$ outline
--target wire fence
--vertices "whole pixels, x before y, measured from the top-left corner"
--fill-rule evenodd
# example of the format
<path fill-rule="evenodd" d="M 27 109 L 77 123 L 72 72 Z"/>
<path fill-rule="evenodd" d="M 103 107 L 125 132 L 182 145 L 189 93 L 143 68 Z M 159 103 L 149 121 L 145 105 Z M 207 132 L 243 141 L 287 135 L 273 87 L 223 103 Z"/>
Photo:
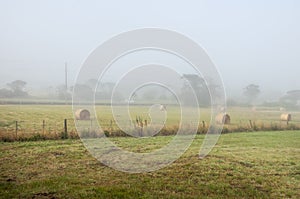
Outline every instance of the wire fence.
<path fill-rule="evenodd" d="M 21 120 L 0 122 L 0 139 L 9 141 L 10 140 L 43 139 L 56 139 L 66 137 L 77 137 L 76 129 L 74 123 L 73 119 L 65 119 L 60 122 L 56 121 L 46 120 L 33 121 Z"/>
<path fill-rule="evenodd" d="M 100 137 L 104 135 L 109 136 L 128 136 L 124 131 L 119 128 L 115 120 L 103 120 L 97 121 L 94 119 L 87 121 L 83 121 L 83 129 L 80 133 L 85 133 L 79 135 L 76 129 L 74 119 L 72 118 L 67 118 L 60 121 L 54 121 L 43 119 L 38 121 L 22 120 L 0 122 L 0 140 L 5 141 L 12 141 L 52 139 L 59 139 L 74 138 L 74 139 L 85 136 L 88 137 Z M 243 120 L 234 120 L 229 124 L 225 124 L 223 128 L 223 133 L 238 132 L 261 131 L 292 130 L 300 130 L 300 121 L 295 120 L 289 121 L 285 121 L 273 119 L 259 119 Z M 136 120 L 130 121 L 127 121 L 128 128 L 139 136 L 149 136 L 154 128 L 147 120 Z M 162 121 L 163 127 L 157 135 L 175 135 L 179 127 L 179 122 L 176 124 L 166 124 Z M 196 124 L 183 124 L 184 128 L 189 128 L 192 126 L 198 125 L 198 134 L 203 134 L 207 133 L 210 123 L 207 121 L 200 121 Z M 103 129 L 100 134 L 96 132 L 94 127 L 98 121 Z M 217 126 L 216 124 L 212 124 L 212 126 Z"/>

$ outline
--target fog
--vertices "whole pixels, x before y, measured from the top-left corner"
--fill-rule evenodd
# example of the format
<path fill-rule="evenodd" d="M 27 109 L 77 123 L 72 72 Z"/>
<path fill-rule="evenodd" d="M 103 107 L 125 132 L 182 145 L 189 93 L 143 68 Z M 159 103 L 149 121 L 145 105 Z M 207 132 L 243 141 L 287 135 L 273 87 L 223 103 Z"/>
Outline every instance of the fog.
<path fill-rule="evenodd" d="M 129 30 L 147 27 L 154 27 L 172 30 L 187 36 L 203 47 L 217 68 L 223 80 L 227 96 L 233 98 L 241 96 L 245 87 L 250 84 L 259 85 L 261 92 L 260 99 L 271 101 L 284 95 L 287 91 L 300 89 L 300 25 L 300 2 L 295 0 L 278 1 L 272 0 L 262 1 L 195 1 L 119 1 L 35 1 L 31 0 L 23 1 L 8 0 L 0 2 L 0 88 L 5 88 L 7 83 L 17 80 L 27 81 L 26 90 L 35 93 L 65 84 L 65 62 L 67 62 L 68 70 L 68 85 L 73 86 L 83 63 L 94 49 L 113 36 Z M 107 82 L 116 82 L 113 75 L 104 80 Z M 180 64 L 173 60 L 172 66 Z M 192 72 L 187 69 L 180 74 Z M 141 55 L 138 60 L 146 58 Z"/>

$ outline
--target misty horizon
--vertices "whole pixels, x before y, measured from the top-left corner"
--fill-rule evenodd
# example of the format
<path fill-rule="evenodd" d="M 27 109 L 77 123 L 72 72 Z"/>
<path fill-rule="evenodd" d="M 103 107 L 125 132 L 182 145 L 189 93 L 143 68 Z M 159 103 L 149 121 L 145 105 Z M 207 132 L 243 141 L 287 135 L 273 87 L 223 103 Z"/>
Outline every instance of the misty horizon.
<path fill-rule="evenodd" d="M 260 85 L 261 97 L 268 98 L 283 96 L 289 90 L 300 89 L 300 69 L 299 65 L 300 61 L 300 31 L 299 24 L 300 14 L 299 10 L 300 5 L 299 1 L 286 1 L 282 4 L 278 1 L 253 1 L 249 3 L 234 1 L 220 2 L 216 3 L 208 1 L 194 1 L 188 4 L 171 1 L 160 2 L 156 1 L 144 3 L 134 1 L 134 9 L 129 3 L 121 2 L 108 2 L 104 5 L 100 2 L 95 1 L 91 4 L 82 2 L 64 1 L 60 2 L 50 1 L 42 3 L 38 1 L 30 1 L 14 3 L 13 1 L 1 1 L 0 6 L 0 24 L 2 28 L 0 35 L 0 88 L 5 87 L 7 83 L 17 80 L 22 80 L 27 82 L 26 88 L 33 91 L 63 85 L 65 81 L 64 72 L 65 62 L 68 62 L 68 85 L 73 86 L 83 63 L 94 49 L 112 36 L 128 30 L 146 27 L 155 27 L 173 30 L 188 36 L 202 46 L 215 64 L 224 82 L 224 86 L 228 96 L 241 96 L 244 88 L 250 84 Z M 173 9 L 168 9 L 171 4 Z"/>

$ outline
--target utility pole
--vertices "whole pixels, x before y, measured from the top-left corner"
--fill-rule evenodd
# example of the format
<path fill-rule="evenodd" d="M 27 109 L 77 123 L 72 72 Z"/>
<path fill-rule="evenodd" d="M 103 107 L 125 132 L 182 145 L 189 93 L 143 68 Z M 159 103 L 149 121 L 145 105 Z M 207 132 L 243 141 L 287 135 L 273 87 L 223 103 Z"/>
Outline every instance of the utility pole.
<path fill-rule="evenodd" d="M 68 86 L 67 75 L 67 62 L 65 62 L 65 86 L 66 92 L 68 90 Z"/>
<path fill-rule="evenodd" d="M 67 62 L 65 62 L 65 104 L 67 104 L 67 102 L 68 98 L 67 100 L 68 96 L 67 94 L 68 92 L 68 85 L 67 74 L 68 76 L 67 71 Z"/>

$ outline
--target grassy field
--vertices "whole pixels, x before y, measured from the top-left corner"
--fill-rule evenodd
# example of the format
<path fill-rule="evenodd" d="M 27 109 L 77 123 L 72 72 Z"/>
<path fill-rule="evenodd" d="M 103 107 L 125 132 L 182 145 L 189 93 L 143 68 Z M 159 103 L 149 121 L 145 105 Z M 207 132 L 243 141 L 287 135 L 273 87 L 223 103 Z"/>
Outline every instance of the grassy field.
<path fill-rule="evenodd" d="M 43 136 L 50 138 L 59 138 L 61 132 L 64 131 L 64 119 L 68 119 L 68 131 L 72 136 L 76 136 L 76 131 L 73 117 L 72 108 L 70 105 L 0 105 L 0 137 L 2 140 L 17 139 L 25 137 L 31 137 L 36 135 Z M 300 129 L 300 112 L 291 112 L 292 116 L 292 120 L 287 126 L 286 122 L 280 121 L 281 112 L 277 109 L 268 109 L 261 107 L 254 111 L 250 108 L 244 107 L 229 107 L 227 111 L 231 117 L 231 124 L 224 127 L 224 132 L 258 131 L 273 130 L 291 130 Z M 97 120 L 103 129 L 113 135 L 117 134 L 119 131 L 109 106 L 96 106 Z M 165 134 L 169 134 L 177 130 L 180 120 L 180 108 L 171 106 L 167 108 L 167 118 L 164 130 Z M 136 116 L 146 120 L 150 121 L 148 113 L 149 107 L 143 106 L 133 106 L 131 109 L 131 122 L 127 117 L 123 121 L 129 126 L 135 123 Z M 200 108 L 199 128 L 199 132 L 205 132 L 210 120 L 210 110 L 207 108 Z M 203 128 L 203 120 L 205 123 L 205 128 Z M 16 120 L 17 122 L 17 131 L 16 132 Z M 251 119 L 252 126 L 249 124 Z M 120 115 L 116 115 L 115 117 L 120 117 Z M 94 117 L 92 122 L 95 122 Z"/>
<path fill-rule="evenodd" d="M 198 154 L 204 135 L 198 135 L 189 149 L 182 157 L 167 167 L 155 172 L 140 174 L 133 174 L 123 173 L 104 166 L 90 155 L 79 140 L 54 140 L 31 142 L 0 142 L 0 198 L 300 198 L 300 131 L 258 132 L 223 134 L 212 152 L 203 160 L 198 160 Z M 109 138 L 125 148 L 135 151 L 144 152 L 161 146 L 169 140 L 172 136 L 159 136 L 154 140 L 142 139 L 138 143 L 136 138 L 125 137 Z"/>

